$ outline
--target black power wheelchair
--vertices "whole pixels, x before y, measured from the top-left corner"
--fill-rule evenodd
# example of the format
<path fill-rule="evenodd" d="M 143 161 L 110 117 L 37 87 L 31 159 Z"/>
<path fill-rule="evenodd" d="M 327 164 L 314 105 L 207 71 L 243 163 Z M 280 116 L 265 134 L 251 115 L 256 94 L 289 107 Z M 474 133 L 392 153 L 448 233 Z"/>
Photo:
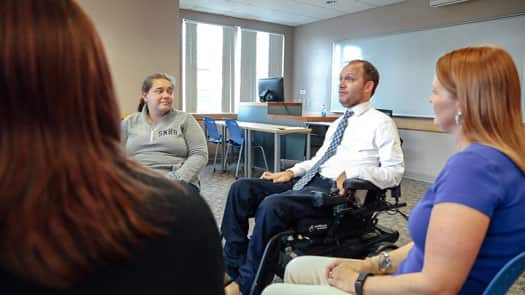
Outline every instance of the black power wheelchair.
<path fill-rule="evenodd" d="M 264 252 L 250 292 L 251 295 L 259 295 L 262 291 L 273 279 L 274 275 L 283 278 L 285 268 L 289 261 L 295 257 L 303 255 L 311 255 L 353 258 L 362 258 L 378 254 L 382 251 L 396 249 L 395 243 L 399 237 L 399 232 L 382 226 L 378 224 L 378 215 L 382 212 L 393 212 L 398 213 L 407 218 L 405 214 L 399 211 L 399 208 L 406 206 L 406 203 L 399 203 L 401 193 L 400 186 L 384 189 L 380 189 L 370 182 L 359 179 L 348 179 L 343 183 L 346 190 L 345 196 L 339 196 L 336 187 L 332 188 L 330 192 L 317 191 L 313 189 L 303 195 L 292 196 L 310 200 L 313 206 L 331 208 L 332 216 L 321 218 L 307 218 L 297 221 L 293 229 L 274 235 L 267 244 Z M 390 195 L 393 201 L 386 200 Z"/>

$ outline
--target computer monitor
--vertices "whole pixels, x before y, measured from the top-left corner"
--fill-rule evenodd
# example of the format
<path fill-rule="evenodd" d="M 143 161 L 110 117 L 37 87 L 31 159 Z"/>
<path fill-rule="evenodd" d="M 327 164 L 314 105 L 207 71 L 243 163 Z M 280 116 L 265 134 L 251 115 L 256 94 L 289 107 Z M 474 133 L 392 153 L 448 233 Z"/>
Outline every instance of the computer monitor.
<path fill-rule="evenodd" d="M 280 102 L 284 101 L 284 96 L 283 77 L 274 77 L 272 78 L 267 78 L 259 79 L 258 84 L 258 92 L 261 102 L 265 102 L 269 101 L 276 102 Z"/>

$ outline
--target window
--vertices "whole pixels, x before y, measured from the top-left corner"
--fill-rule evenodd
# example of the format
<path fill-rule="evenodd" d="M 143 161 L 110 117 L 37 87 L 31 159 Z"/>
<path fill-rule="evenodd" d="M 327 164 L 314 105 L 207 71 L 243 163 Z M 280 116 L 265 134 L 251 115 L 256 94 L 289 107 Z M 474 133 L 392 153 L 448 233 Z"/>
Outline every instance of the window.
<path fill-rule="evenodd" d="M 283 69 L 284 39 L 282 35 L 263 32 L 257 32 L 256 53 L 256 59 L 257 63 L 256 68 L 256 83 L 260 78 L 279 77 L 283 76 Z M 258 90 L 255 89 L 254 97 L 258 97 Z"/>
<path fill-rule="evenodd" d="M 224 26 L 207 24 L 184 20 L 183 25 L 183 82 L 182 86 L 183 98 L 183 109 L 189 112 L 210 113 L 233 112 L 237 110 L 239 101 L 256 101 L 258 96 L 256 87 L 258 78 L 282 76 L 283 68 L 284 35 L 250 30 L 238 27 Z"/>
<path fill-rule="evenodd" d="M 223 36 L 222 27 L 214 25 L 202 24 L 197 24 L 197 79 L 196 83 L 197 87 L 197 92 L 196 111 L 199 113 L 213 113 L 221 109 L 222 83 L 222 52 Z"/>
<path fill-rule="evenodd" d="M 268 78 L 269 62 L 269 34 L 264 32 L 257 32 L 256 43 L 256 76 L 257 80 L 261 78 Z"/>

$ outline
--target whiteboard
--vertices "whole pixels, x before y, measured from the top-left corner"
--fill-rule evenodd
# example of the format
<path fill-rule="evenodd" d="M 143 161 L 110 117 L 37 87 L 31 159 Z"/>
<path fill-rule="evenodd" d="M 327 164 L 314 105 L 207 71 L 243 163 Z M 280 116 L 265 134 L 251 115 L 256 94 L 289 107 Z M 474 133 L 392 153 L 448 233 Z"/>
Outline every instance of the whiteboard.
<path fill-rule="evenodd" d="M 438 58 L 451 50 L 467 46 L 486 45 L 493 45 L 503 48 L 511 54 L 518 69 L 521 81 L 522 95 L 522 113 L 525 107 L 524 80 L 523 76 L 525 71 L 525 15 L 520 15 L 487 21 L 463 24 L 428 30 L 403 33 L 367 38 L 343 41 L 334 43 L 333 49 L 331 99 L 330 110 L 334 112 L 345 111 L 338 101 L 338 83 L 340 70 L 347 61 L 354 59 L 366 59 L 376 66 L 380 74 L 380 81 L 372 100 L 372 104 L 377 108 L 393 110 L 394 115 L 417 117 L 433 117 L 433 113 L 429 99 L 431 92 L 431 83 L 434 76 L 435 64 Z"/>

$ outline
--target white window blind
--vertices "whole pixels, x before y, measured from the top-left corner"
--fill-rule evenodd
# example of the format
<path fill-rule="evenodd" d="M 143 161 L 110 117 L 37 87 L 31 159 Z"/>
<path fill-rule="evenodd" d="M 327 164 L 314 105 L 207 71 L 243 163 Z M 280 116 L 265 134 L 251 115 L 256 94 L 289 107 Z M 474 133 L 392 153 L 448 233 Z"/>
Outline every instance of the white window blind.
<path fill-rule="evenodd" d="M 183 80 L 183 109 L 189 112 L 196 112 L 197 108 L 197 44 L 196 40 L 197 34 L 197 24 L 189 22 L 184 22 L 184 53 L 183 68 L 184 73 Z"/>
<path fill-rule="evenodd" d="M 256 85 L 256 37 L 257 32 L 248 30 L 241 30 L 241 54 L 240 77 L 240 102 L 248 102 L 255 101 Z"/>
<path fill-rule="evenodd" d="M 268 73 L 269 77 L 283 76 L 283 69 L 284 47 L 284 36 L 276 34 L 269 34 L 269 58 Z"/>
<path fill-rule="evenodd" d="M 223 57 L 222 78 L 223 82 L 222 89 L 222 112 L 231 112 L 234 110 L 235 90 L 235 79 L 236 61 L 235 57 L 236 43 L 236 29 L 228 27 L 223 27 Z"/>

